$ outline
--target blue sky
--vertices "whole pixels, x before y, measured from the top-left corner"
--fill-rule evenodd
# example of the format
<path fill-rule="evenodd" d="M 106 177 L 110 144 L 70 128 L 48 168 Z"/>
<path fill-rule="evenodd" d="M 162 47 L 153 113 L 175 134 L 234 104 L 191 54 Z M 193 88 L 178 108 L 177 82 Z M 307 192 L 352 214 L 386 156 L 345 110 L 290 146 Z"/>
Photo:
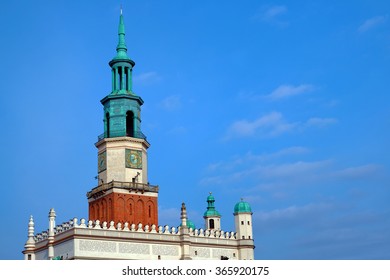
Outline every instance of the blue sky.
<path fill-rule="evenodd" d="M 252 204 L 256 259 L 390 259 L 390 161 L 389 156 L 390 128 L 390 1 L 158 1 L 122 1 L 128 54 L 136 63 L 134 70 L 134 91 L 146 101 L 142 108 L 142 129 L 151 144 L 149 151 L 149 181 L 160 186 L 159 203 L 159 223 L 178 226 L 181 202 L 185 202 L 191 218 L 198 228 L 202 227 L 207 194 L 213 192 L 224 230 L 234 230 L 233 207 L 242 197 Z M 34 216 L 37 232 L 47 229 L 49 208 L 55 207 L 58 223 L 88 216 L 86 192 L 96 185 L 97 151 L 94 144 L 103 130 L 103 109 L 99 101 L 111 91 L 111 75 L 108 63 L 115 55 L 120 1 L 3 1 L 0 5 L 1 42 L 0 93 L 2 129 L 0 143 L 3 148 L 1 168 L 3 198 L 0 207 L 2 222 L 0 259 L 21 259 L 30 214 Z"/>

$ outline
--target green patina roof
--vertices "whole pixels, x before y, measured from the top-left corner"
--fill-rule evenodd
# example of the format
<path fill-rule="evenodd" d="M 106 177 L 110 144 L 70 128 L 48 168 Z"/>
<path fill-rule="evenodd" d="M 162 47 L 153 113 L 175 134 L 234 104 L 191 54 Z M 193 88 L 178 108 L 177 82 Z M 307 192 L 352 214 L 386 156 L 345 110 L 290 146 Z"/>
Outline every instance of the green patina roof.
<path fill-rule="evenodd" d="M 221 215 L 215 208 L 214 204 L 215 200 L 214 196 L 210 193 L 208 197 L 207 198 L 207 205 L 208 203 L 207 209 L 204 214 L 204 218 L 205 217 L 217 216 L 220 217 Z"/>
<path fill-rule="evenodd" d="M 234 214 L 243 213 L 252 213 L 251 208 L 248 202 L 246 202 L 242 200 L 236 204 L 234 208 Z"/>
<path fill-rule="evenodd" d="M 188 219 L 186 220 L 187 226 L 188 228 L 192 228 L 194 231 L 196 228 L 195 224 L 190 220 Z M 182 223 L 179 225 L 182 226 Z"/>

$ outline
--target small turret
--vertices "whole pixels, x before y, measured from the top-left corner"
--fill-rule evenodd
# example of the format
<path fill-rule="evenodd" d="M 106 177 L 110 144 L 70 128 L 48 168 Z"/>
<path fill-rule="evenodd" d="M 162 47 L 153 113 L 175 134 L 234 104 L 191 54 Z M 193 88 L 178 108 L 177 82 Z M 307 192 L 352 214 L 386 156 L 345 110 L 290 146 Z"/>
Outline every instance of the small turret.
<path fill-rule="evenodd" d="M 234 208 L 235 223 L 236 233 L 236 238 L 239 243 L 239 259 L 250 260 L 254 259 L 254 245 L 252 223 L 252 211 L 249 203 L 242 200 L 236 204 Z"/>
<path fill-rule="evenodd" d="M 248 202 L 245 202 L 242 198 L 241 201 L 236 204 L 234 208 L 235 224 L 237 235 L 237 239 L 252 239 L 253 237 L 252 222 L 252 213 L 251 208 Z"/>
<path fill-rule="evenodd" d="M 204 212 L 205 225 L 206 229 L 212 230 L 210 229 L 219 230 L 221 229 L 221 222 L 220 220 L 221 216 L 219 212 L 215 209 L 215 199 L 211 192 L 210 192 L 208 197 L 207 198 L 207 209 L 205 213 Z"/>

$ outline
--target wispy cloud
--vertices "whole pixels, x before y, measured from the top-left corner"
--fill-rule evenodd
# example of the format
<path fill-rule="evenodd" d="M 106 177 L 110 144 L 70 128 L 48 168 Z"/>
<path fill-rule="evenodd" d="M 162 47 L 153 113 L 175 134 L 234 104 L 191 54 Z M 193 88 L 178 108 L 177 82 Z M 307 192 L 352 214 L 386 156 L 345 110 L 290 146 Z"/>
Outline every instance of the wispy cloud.
<path fill-rule="evenodd" d="M 279 5 L 277 6 L 273 6 L 268 8 L 263 14 L 263 19 L 266 20 L 271 20 L 276 19 L 274 18 L 283 14 L 287 13 L 287 7 L 283 5 Z"/>
<path fill-rule="evenodd" d="M 167 131 L 168 134 L 178 136 L 182 136 L 186 133 L 188 129 L 184 126 L 176 126 L 171 129 Z"/>
<path fill-rule="evenodd" d="M 362 33 L 367 31 L 379 25 L 384 24 L 387 20 L 388 16 L 387 15 L 385 16 L 376 16 L 366 20 L 364 23 L 359 26 L 358 31 L 358 32 Z"/>
<path fill-rule="evenodd" d="M 203 185 L 223 185 L 236 182 L 245 180 L 247 182 L 261 182 L 265 183 L 260 189 L 272 188 L 276 185 L 302 185 L 322 178 L 324 173 L 328 170 L 332 162 L 331 160 L 323 160 L 321 161 L 301 161 L 278 163 L 254 163 L 250 161 L 246 162 L 240 168 L 232 169 L 234 172 L 226 170 L 221 172 L 217 175 L 205 177 L 199 182 Z"/>
<path fill-rule="evenodd" d="M 309 84 L 302 84 L 297 86 L 293 85 L 281 85 L 268 94 L 260 94 L 253 91 L 242 90 L 238 93 L 238 97 L 241 99 L 257 101 L 258 100 L 278 101 L 281 100 L 288 99 L 291 97 L 300 95 L 308 93 L 316 90 L 316 86 Z"/>
<path fill-rule="evenodd" d="M 287 98 L 293 96 L 300 95 L 314 90 L 314 86 L 309 84 L 304 84 L 296 86 L 290 85 L 282 85 L 277 88 L 268 95 L 264 96 L 268 99 L 273 100 L 277 100 Z"/>
<path fill-rule="evenodd" d="M 257 137 L 275 137 L 285 133 L 297 131 L 302 131 L 308 128 L 315 127 L 319 128 L 334 124 L 338 122 L 338 120 L 334 118 L 324 118 L 314 117 L 310 118 L 306 121 L 288 122 L 280 112 L 271 112 L 252 121 L 244 120 L 234 121 L 228 128 L 224 140 L 229 140 L 234 138 Z"/>
<path fill-rule="evenodd" d="M 254 217 L 259 223 L 264 224 L 272 225 L 274 227 L 285 226 L 291 223 L 286 223 L 288 220 L 292 222 L 291 224 L 297 225 L 297 221 L 313 223 L 312 219 L 308 220 L 306 219 L 310 216 L 311 217 L 318 216 L 319 213 L 323 213 L 335 207 L 328 203 L 320 203 L 318 204 L 312 203 L 306 205 L 300 206 L 293 205 L 285 208 L 272 210 L 272 211 L 265 212 L 265 211 L 254 213 Z"/>
<path fill-rule="evenodd" d="M 287 14 L 288 10 L 286 6 L 282 5 L 273 5 L 275 6 L 270 6 L 263 8 L 251 18 L 274 24 L 281 26 L 285 26 L 288 25 L 288 22 L 281 19 L 281 16 Z"/>
<path fill-rule="evenodd" d="M 163 99 L 160 104 L 162 107 L 163 108 L 168 111 L 172 111 L 180 108 L 182 104 L 181 99 L 179 95 L 172 95 Z"/>
<path fill-rule="evenodd" d="M 251 152 L 247 152 L 245 155 L 236 155 L 231 159 L 227 161 L 220 161 L 216 163 L 212 163 L 207 167 L 207 171 L 211 172 L 220 171 L 230 171 L 239 167 L 245 164 L 255 165 L 261 163 L 273 160 L 282 159 L 282 158 L 298 156 L 309 153 L 310 149 L 305 147 L 299 146 L 295 146 L 291 147 L 288 147 L 272 153 L 255 154 Z"/>
<path fill-rule="evenodd" d="M 322 118 L 314 117 L 307 120 L 306 125 L 306 126 L 311 127 L 322 127 L 337 123 L 338 121 L 337 119 L 333 118 Z"/>
<path fill-rule="evenodd" d="M 380 172 L 382 168 L 382 166 L 375 164 L 367 164 L 365 165 L 357 166 L 345 168 L 341 170 L 334 172 L 334 177 L 342 179 L 360 179 L 374 176 Z"/>
<path fill-rule="evenodd" d="M 136 75 L 133 77 L 133 81 L 138 84 L 143 85 L 147 85 L 155 83 L 161 80 L 162 79 L 160 75 L 156 72 L 152 71 L 151 72 L 147 72 Z"/>
<path fill-rule="evenodd" d="M 272 112 L 252 121 L 245 120 L 235 121 L 228 129 L 225 139 L 228 139 L 238 137 L 248 137 L 256 135 L 260 135 L 264 137 L 270 137 L 285 133 L 292 130 L 296 127 L 297 123 L 289 123 L 285 121 L 282 114 L 278 112 Z"/>

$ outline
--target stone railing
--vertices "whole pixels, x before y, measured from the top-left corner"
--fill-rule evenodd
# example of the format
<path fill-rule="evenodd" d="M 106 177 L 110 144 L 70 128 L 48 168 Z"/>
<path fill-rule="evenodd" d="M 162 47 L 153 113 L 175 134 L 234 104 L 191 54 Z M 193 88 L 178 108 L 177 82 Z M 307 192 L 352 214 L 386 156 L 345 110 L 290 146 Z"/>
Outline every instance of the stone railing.
<path fill-rule="evenodd" d="M 153 192 L 157 193 L 159 191 L 159 187 L 153 185 L 141 183 L 134 182 L 130 182 L 110 181 L 112 182 L 105 183 L 98 186 L 92 189 L 91 191 L 87 192 L 87 198 L 96 197 L 100 196 L 100 195 L 104 194 L 104 192 L 112 188 L 117 188 L 132 191 L 144 193 L 145 191 L 149 192 Z"/>
<path fill-rule="evenodd" d="M 112 220 L 110 223 L 104 222 L 101 223 L 99 220 L 94 221 L 90 220 L 87 223 L 85 219 L 81 219 L 79 224 L 77 218 L 74 219 L 56 226 L 54 229 L 54 235 L 57 235 L 63 232 L 65 232 L 73 228 L 86 228 L 96 230 L 108 230 L 130 232 L 139 232 L 149 234 L 163 234 L 180 235 L 180 227 L 159 226 L 153 225 L 151 226 L 147 225 L 143 226 L 140 222 L 138 225 L 134 224 L 130 224 L 126 222 L 124 224 L 120 223 L 115 224 Z M 199 237 L 211 238 L 230 239 L 236 239 L 236 232 L 227 232 L 220 230 L 214 230 L 194 229 L 190 228 L 189 231 L 190 236 Z M 35 235 L 34 239 L 37 242 L 45 240 L 49 237 L 49 229 L 43 232 Z"/>

